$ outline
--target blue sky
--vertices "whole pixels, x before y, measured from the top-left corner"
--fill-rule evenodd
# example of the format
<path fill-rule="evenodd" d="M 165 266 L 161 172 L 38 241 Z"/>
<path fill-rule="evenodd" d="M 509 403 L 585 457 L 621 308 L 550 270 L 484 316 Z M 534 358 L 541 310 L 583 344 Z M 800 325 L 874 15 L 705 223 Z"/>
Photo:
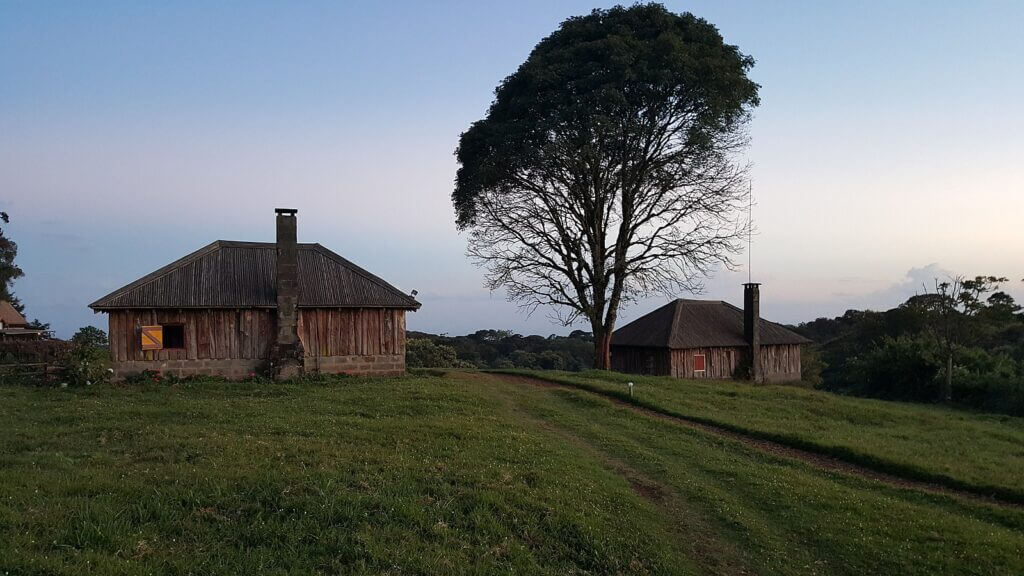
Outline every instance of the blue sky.
<path fill-rule="evenodd" d="M 456 232 L 449 198 L 456 168 L 453 152 L 460 132 L 485 113 L 495 86 L 525 59 L 534 45 L 566 18 L 606 4 L 572 1 L 391 3 L 22 2 L 0 2 L 0 207 L 14 219 L 5 229 L 19 244 L 24 277 L 14 285 L 30 316 L 51 322 L 62 337 L 84 324 L 106 325 L 85 306 L 97 297 L 216 239 L 273 240 L 273 207 L 298 207 L 300 240 L 321 242 L 408 291 L 418 289 L 424 308 L 409 318 L 409 328 L 458 334 L 481 328 L 506 328 L 532 333 L 566 332 L 539 312 L 528 318 L 482 286 L 482 273 L 465 259 L 465 239 Z M 717 25 L 726 39 L 758 60 L 751 76 L 762 85 L 762 102 L 751 125 L 755 206 L 754 277 L 764 283 L 762 308 L 767 318 L 793 323 L 855 307 L 889 307 L 946 273 L 1007 275 L 1019 281 L 1009 287 L 1020 298 L 1024 271 L 1024 151 L 1023 2 L 711 2 L 666 2 L 672 10 L 693 12 Z M 710 278 L 705 297 L 739 301 L 745 270 Z M 664 302 L 659 296 L 622 311 L 626 322 Z"/>

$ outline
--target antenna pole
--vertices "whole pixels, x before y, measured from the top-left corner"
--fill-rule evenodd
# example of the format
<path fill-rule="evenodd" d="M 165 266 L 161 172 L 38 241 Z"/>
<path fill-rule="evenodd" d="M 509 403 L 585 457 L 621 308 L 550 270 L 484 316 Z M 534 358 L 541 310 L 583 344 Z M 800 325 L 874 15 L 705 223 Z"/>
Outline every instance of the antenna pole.
<path fill-rule="evenodd" d="M 751 253 L 752 247 L 752 181 L 748 181 L 748 283 L 752 283 L 752 273 L 751 269 L 752 263 L 752 257 Z"/>

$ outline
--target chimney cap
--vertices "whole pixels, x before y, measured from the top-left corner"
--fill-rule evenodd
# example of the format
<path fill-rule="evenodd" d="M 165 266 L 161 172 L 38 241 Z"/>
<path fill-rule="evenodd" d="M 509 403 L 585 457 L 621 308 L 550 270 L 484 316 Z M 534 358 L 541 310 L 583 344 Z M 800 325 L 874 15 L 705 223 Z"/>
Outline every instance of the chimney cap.
<path fill-rule="evenodd" d="M 282 215 L 293 215 L 297 213 L 297 209 L 285 208 L 276 208 L 275 213 Z"/>

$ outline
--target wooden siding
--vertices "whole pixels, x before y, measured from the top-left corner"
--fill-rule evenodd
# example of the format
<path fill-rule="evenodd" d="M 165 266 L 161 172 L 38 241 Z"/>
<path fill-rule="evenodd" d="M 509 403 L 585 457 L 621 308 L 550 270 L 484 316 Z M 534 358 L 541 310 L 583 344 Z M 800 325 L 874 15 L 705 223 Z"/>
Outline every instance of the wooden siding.
<path fill-rule="evenodd" d="M 300 309 L 298 331 L 304 346 L 306 356 L 315 357 L 342 356 L 405 355 L 405 310 L 367 308 L 361 309 Z"/>
<path fill-rule="evenodd" d="M 762 372 L 766 381 L 786 381 L 799 380 L 801 376 L 801 346 L 797 344 L 789 345 L 762 346 L 760 352 L 762 367 Z"/>
<path fill-rule="evenodd" d="M 156 360 L 261 359 L 268 357 L 274 343 L 276 318 L 273 309 L 144 310 L 131 309 L 109 311 L 109 332 L 111 356 L 115 362 Z M 303 309 L 299 312 L 299 333 L 308 356 L 321 357 L 334 356 L 405 355 L 405 311 L 398 309 Z M 184 326 L 184 349 L 142 351 L 139 333 L 141 325 L 180 324 Z"/>
<path fill-rule="evenodd" d="M 620 347 L 612 346 L 612 369 L 619 372 L 656 375 L 670 375 L 678 378 L 697 379 L 729 379 L 734 377 L 738 366 L 746 352 L 746 347 L 717 347 L 678 349 L 635 347 L 625 346 Z M 784 381 L 797 380 L 801 378 L 800 344 L 761 346 L 762 371 L 767 381 Z M 704 354 L 706 370 L 702 373 L 694 373 L 694 356 L 698 354 Z"/>
<path fill-rule="evenodd" d="M 669 348 L 621 347 L 612 346 L 611 355 L 612 370 L 627 373 L 657 375 L 672 375 Z"/>
<path fill-rule="evenodd" d="M 693 378 L 726 379 L 733 378 L 737 364 L 743 352 L 743 348 L 732 348 L 715 347 L 711 348 L 676 349 L 671 351 L 672 365 L 671 375 L 680 378 L 695 379 Z M 705 357 L 705 371 L 701 373 L 694 372 L 694 357 L 702 353 Z"/>

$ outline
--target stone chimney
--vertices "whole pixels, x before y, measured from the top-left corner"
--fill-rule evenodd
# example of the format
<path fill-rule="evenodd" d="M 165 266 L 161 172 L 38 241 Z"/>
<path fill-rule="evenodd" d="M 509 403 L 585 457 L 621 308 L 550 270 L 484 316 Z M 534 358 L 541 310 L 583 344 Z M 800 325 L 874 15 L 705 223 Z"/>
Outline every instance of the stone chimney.
<path fill-rule="evenodd" d="M 298 335 L 298 284 L 297 221 L 295 209 L 277 208 L 276 213 L 276 314 L 277 326 L 275 347 L 272 357 L 275 379 L 282 380 L 300 376 L 303 371 L 304 350 Z"/>
<path fill-rule="evenodd" d="M 744 288 L 744 337 L 748 346 L 749 375 L 750 379 L 757 383 L 763 382 L 763 378 L 760 353 L 760 325 L 759 302 L 759 283 L 745 283 Z"/>

